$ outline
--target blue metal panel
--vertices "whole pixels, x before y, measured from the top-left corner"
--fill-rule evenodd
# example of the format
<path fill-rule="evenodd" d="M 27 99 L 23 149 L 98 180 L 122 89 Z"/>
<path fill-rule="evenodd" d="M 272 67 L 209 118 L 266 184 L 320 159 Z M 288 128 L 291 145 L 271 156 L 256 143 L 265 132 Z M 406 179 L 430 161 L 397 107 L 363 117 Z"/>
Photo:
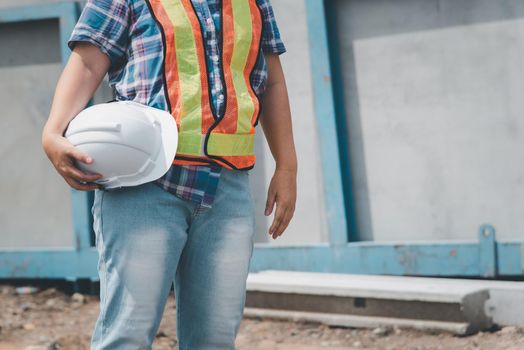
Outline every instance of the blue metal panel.
<path fill-rule="evenodd" d="M 92 248 L 88 248 L 81 251 L 71 250 L 47 250 L 43 251 L 39 250 L 5 251 L 0 251 L 0 278 L 38 278 L 61 279 L 73 280 L 80 279 L 90 279 L 94 281 L 99 279 L 97 271 L 97 261 L 98 257 L 96 249 Z"/>
<path fill-rule="evenodd" d="M 330 245 L 340 245 L 348 242 L 348 234 L 340 164 L 339 151 L 337 140 L 337 129 L 335 105 L 333 92 L 325 12 L 323 0 L 306 0 L 307 23 L 309 30 L 309 45 L 313 86 L 315 114 L 319 140 L 323 185 L 325 200 L 326 215 L 328 226 Z"/>
<path fill-rule="evenodd" d="M 520 241 L 515 242 L 499 242 L 496 244 L 497 270 L 497 274 L 501 275 L 522 276 L 524 273 L 524 242 Z"/>

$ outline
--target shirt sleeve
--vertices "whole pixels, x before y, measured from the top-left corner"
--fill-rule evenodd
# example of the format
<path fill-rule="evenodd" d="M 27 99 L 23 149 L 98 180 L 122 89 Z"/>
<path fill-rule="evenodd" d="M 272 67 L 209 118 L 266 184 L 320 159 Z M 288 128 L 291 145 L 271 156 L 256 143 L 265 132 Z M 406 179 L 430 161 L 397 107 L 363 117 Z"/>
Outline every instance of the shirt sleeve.
<path fill-rule="evenodd" d="M 263 25 L 262 41 L 261 44 L 263 52 L 269 53 L 281 54 L 287 51 L 281 37 L 280 32 L 278 27 L 270 0 L 258 0 L 262 15 Z"/>
<path fill-rule="evenodd" d="M 68 46 L 72 50 L 77 42 L 88 42 L 96 46 L 110 58 L 112 68 L 123 62 L 126 57 L 126 53 L 129 39 L 129 27 L 130 11 L 127 0 L 88 0 L 72 33 L 68 41 Z"/>

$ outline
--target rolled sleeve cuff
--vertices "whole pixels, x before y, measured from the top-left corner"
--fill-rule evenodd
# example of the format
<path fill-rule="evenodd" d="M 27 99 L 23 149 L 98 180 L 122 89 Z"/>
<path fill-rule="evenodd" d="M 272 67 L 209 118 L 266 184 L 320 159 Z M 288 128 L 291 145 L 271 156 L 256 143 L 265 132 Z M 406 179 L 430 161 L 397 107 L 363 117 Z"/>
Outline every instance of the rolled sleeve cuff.
<path fill-rule="evenodd" d="M 105 54 L 109 57 L 112 67 L 117 65 L 122 62 L 122 61 L 125 56 L 125 52 L 120 48 L 117 45 L 113 44 L 105 38 L 101 36 L 93 35 L 93 33 L 81 31 L 77 31 L 71 35 L 67 43 L 70 50 L 73 50 L 77 42 L 89 42 L 97 47 Z"/>
<path fill-rule="evenodd" d="M 287 50 L 285 46 L 282 41 L 274 41 L 270 42 L 263 42 L 262 45 L 262 49 L 264 53 L 268 53 L 281 55 L 282 54 L 286 52 Z"/>

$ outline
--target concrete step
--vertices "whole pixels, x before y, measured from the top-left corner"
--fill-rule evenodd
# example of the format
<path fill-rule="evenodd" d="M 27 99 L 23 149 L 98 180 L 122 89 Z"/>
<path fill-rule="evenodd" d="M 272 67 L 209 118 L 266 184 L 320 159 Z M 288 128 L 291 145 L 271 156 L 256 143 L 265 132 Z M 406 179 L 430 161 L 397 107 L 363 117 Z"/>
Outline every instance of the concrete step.
<path fill-rule="evenodd" d="M 480 284 L 465 280 L 456 280 L 437 278 L 404 277 L 295 272 L 289 271 L 264 271 L 250 274 L 247 282 L 246 315 L 253 316 L 284 318 L 306 321 L 307 320 L 342 326 L 359 327 L 396 326 L 424 329 L 442 330 L 459 334 L 469 334 L 493 327 L 492 319 L 487 310 L 487 303 L 490 297 L 489 289 Z"/>

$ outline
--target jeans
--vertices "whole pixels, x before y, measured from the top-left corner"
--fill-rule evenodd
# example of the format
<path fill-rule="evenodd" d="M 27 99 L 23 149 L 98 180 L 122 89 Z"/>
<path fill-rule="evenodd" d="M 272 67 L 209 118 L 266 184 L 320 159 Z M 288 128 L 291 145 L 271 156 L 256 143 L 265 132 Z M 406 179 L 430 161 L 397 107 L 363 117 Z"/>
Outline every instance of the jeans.
<path fill-rule="evenodd" d="M 177 333 L 180 350 L 204 350 L 235 349 L 235 340 L 243 314 L 246 291 L 246 281 L 254 243 L 254 203 L 250 190 L 248 172 L 223 168 L 212 208 L 202 207 L 197 203 L 181 199 L 150 182 L 142 185 L 111 190 L 96 190 L 92 209 L 97 248 L 99 255 L 98 269 L 100 277 L 100 312 L 91 341 L 91 349 L 100 350 L 111 349 L 150 349 L 159 326 L 170 289 L 174 281 L 177 317 Z"/>

